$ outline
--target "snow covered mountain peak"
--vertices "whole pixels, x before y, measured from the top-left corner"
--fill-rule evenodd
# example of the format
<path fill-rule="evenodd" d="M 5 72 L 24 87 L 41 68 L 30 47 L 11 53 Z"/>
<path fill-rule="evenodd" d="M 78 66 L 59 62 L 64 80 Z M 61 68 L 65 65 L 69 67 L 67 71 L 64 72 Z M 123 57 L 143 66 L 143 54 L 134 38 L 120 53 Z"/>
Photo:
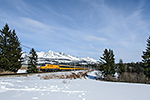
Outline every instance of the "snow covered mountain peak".
<path fill-rule="evenodd" d="M 89 57 L 83 58 L 79 58 L 63 52 L 55 52 L 51 50 L 47 51 L 49 52 L 37 52 L 38 58 L 38 62 L 39 64 L 44 63 L 73 63 L 71 62 L 82 63 L 93 64 L 97 64 L 98 62 L 98 61 L 94 59 Z M 30 59 L 27 57 L 30 56 L 26 53 L 23 53 L 22 56 L 24 58 L 24 62 L 22 63 L 28 62 L 26 60 Z"/>
<path fill-rule="evenodd" d="M 63 52 L 59 52 L 59 54 L 63 55 L 67 55 L 67 54 Z"/>

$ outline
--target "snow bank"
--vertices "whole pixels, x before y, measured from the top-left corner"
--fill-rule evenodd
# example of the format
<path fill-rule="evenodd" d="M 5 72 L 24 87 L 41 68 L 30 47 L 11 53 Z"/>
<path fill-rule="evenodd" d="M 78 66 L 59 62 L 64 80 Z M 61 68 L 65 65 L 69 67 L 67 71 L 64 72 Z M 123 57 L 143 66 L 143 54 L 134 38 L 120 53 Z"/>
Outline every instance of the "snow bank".
<path fill-rule="evenodd" d="M 27 71 L 25 70 L 18 70 L 17 74 L 18 73 L 27 73 Z"/>
<path fill-rule="evenodd" d="M 87 74 L 89 79 L 97 79 L 104 78 L 104 76 L 103 76 L 101 71 L 95 70 Z"/>

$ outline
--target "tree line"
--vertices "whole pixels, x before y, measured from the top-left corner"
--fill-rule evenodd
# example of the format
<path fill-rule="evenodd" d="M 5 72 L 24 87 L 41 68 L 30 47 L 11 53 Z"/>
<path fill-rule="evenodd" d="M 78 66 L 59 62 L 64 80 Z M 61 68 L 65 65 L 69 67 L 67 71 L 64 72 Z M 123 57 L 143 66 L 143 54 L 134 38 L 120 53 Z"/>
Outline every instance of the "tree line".
<path fill-rule="evenodd" d="M 123 63 L 123 60 L 121 59 L 120 58 L 119 63 L 116 64 L 115 61 L 113 50 L 109 49 L 105 49 L 102 56 L 100 58 L 99 70 L 102 72 L 102 76 L 103 76 L 105 80 L 114 81 L 119 81 L 132 82 L 149 83 L 150 83 L 150 53 L 150 36 L 147 40 L 147 46 L 145 51 L 143 51 L 143 55 L 141 56 L 142 58 L 142 62 L 138 62 L 134 63 L 135 62 L 127 63 Z M 118 79 L 114 78 L 114 74 L 117 73 L 118 73 L 119 76 Z"/>
<path fill-rule="evenodd" d="M 0 69 L 1 73 L 4 69 L 4 71 L 16 72 L 15 73 L 21 68 L 23 59 L 21 56 L 22 56 L 22 49 L 20 45 L 21 45 L 21 41 L 20 43 L 18 36 L 16 34 L 15 30 L 11 30 L 8 25 L 7 22 L 6 24 L 3 28 L 3 29 L 0 30 Z M 28 68 L 27 72 L 36 72 L 38 71 L 36 67 L 37 57 L 37 55 L 34 49 L 32 48 L 30 52 L 30 55 L 28 63 Z"/>

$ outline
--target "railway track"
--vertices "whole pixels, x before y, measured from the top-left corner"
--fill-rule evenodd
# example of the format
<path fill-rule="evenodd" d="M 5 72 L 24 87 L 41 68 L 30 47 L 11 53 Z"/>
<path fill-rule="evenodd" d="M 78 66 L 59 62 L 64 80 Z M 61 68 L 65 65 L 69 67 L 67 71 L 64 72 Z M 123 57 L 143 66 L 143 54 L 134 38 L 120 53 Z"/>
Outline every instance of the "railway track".
<path fill-rule="evenodd" d="M 33 75 L 37 74 L 41 74 L 52 73 L 56 73 L 54 72 L 39 72 L 37 73 L 20 73 L 8 74 L 0 74 L 0 77 L 9 77 L 22 76 Z"/>

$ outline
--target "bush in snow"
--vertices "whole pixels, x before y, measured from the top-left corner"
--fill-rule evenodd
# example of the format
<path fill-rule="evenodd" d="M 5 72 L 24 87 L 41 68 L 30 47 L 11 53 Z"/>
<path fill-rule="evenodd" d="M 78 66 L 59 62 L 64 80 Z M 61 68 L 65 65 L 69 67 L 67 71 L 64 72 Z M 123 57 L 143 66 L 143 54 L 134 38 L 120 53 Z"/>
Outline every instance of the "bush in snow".
<path fill-rule="evenodd" d="M 84 78 L 86 79 L 87 72 L 79 72 L 76 74 L 77 73 L 63 74 L 58 75 L 60 74 L 53 74 L 42 76 L 38 75 L 39 78 L 40 76 L 40 78 L 45 80 L 52 79 L 76 79 L 81 78 L 79 79 Z"/>
<path fill-rule="evenodd" d="M 109 81 L 116 81 L 116 78 L 109 74 L 107 74 L 104 80 Z"/>
<path fill-rule="evenodd" d="M 150 81 L 146 76 L 144 73 L 138 73 L 140 74 L 136 73 L 130 73 L 124 72 L 126 73 L 123 73 L 119 76 L 118 81 L 123 82 L 137 83 L 150 83 Z"/>

